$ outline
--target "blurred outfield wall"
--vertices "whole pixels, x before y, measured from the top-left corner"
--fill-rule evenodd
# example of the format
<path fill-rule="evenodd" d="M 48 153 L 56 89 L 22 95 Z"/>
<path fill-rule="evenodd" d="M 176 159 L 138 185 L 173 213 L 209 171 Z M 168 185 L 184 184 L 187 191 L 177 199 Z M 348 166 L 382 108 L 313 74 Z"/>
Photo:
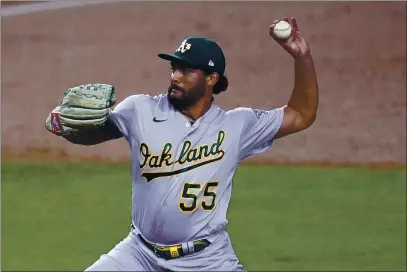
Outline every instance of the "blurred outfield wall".
<path fill-rule="evenodd" d="M 174 51 L 185 37 L 192 35 L 207 36 L 219 42 L 227 56 L 227 74 L 230 80 L 229 90 L 215 98 L 216 102 L 225 109 L 243 106 L 267 109 L 283 105 L 289 98 L 293 83 L 293 62 L 286 52 L 268 37 L 268 27 L 273 20 L 288 15 L 297 17 L 301 33 L 309 40 L 315 61 L 321 90 L 319 114 L 316 123 L 308 130 L 279 140 L 266 152 L 253 158 L 259 161 L 290 162 L 375 163 L 383 162 L 406 163 L 406 2 L 255 2 L 124 2 L 72 8 L 1 18 L 1 69 L 1 131 L 3 156 L 15 155 L 28 156 L 59 156 L 79 158 L 85 155 L 114 160 L 128 159 L 128 145 L 122 140 L 91 147 L 75 146 L 47 132 L 43 126 L 47 115 L 59 102 L 65 89 L 76 84 L 99 82 L 115 84 L 119 101 L 134 93 L 158 94 L 166 91 L 169 80 L 169 64 L 157 57 L 157 53 Z"/>

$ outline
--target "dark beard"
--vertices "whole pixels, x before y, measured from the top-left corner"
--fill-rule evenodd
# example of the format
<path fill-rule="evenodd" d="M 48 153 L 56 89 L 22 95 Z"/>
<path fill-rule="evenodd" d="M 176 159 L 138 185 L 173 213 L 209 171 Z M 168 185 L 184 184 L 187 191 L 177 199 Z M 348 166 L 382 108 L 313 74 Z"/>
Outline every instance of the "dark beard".
<path fill-rule="evenodd" d="M 204 96 L 205 90 L 204 82 L 201 82 L 204 84 L 199 84 L 193 88 L 188 91 L 175 85 L 171 84 L 168 89 L 168 93 L 167 97 L 169 101 L 177 110 L 181 111 L 189 107 L 194 105 Z M 178 90 L 179 91 L 183 93 L 182 98 L 175 98 L 170 95 L 172 89 Z"/>

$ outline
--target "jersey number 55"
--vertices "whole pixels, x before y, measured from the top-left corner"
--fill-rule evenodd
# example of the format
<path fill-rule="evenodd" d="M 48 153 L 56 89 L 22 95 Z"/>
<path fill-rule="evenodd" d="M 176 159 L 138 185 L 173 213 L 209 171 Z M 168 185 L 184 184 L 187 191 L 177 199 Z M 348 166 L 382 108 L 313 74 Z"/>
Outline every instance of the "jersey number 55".
<path fill-rule="evenodd" d="M 200 207 L 203 211 L 207 211 L 207 212 L 211 211 L 215 208 L 216 204 L 216 192 L 214 191 L 219 184 L 219 181 L 208 181 L 204 187 L 202 183 L 194 182 L 185 182 L 183 188 L 181 196 L 181 200 L 178 204 L 179 209 L 183 212 L 189 213 L 195 211 L 198 207 L 198 200 L 200 203 Z M 198 197 L 203 187 L 204 189 L 202 196 L 208 199 L 206 199 L 199 201 Z"/>

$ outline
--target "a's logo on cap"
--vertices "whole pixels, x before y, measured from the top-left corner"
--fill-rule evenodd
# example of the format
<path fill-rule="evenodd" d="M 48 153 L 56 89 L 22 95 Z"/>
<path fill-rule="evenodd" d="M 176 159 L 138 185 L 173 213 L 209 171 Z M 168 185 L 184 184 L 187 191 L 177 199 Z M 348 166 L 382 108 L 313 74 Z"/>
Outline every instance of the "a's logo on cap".
<path fill-rule="evenodd" d="M 185 53 L 186 51 L 191 49 L 192 45 L 189 43 L 188 44 L 186 38 L 181 44 L 176 51 L 177 52 Z"/>

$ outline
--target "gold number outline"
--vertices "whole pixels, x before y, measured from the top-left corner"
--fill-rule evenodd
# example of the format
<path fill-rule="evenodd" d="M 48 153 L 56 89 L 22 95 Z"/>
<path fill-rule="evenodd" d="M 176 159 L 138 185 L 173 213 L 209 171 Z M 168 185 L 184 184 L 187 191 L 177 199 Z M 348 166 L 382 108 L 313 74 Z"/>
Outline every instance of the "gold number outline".
<path fill-rule="evenodd" d="M 212 200 L 210 205 L 207 205 L 206 199 L 201 201 L 201 206 L 202 210 L 209 212 L 214 210 L 216 206 L 217 203 L 216 200 L 217 195 L 215 190 L 219 185 L 219 181 L 208 181 L 205 186 L 203 196 L 206 197 L 212 197 Z M 209 206 L 214 206 L 211 208 L 207 208 L 203 206 L 211 207 Z M 212 187 L 213 187 L 213 189 L 209 189 Z"/>
<path fill-rule="evenodd" d="M 178 208 L 184 213 L 191 213 L 195 211 L 198 207 L 198 194 L 202 187 L 202 184 L 198 182 L 184 182 L 182 191 L 180 198 L 185 200 L 189 200 L 193 199 L 193 202 L 191 206 L 187 207 L 184 201 L 178 203 Z M 197 193 L 193 192 L 189 192 L 190 189 L 194 190 L 198 190 L 198 192 Z M 184 197 L 184 195 L 194 195 L 194 197 Z M 195 186 L 191 188 L 190 185 L 197 185 L 200 187 L 196 188 Z M 192 210 L 189 209 L 192 208 Z"/>
<path fill-rule="evenodd" d="M 202 189 L 202 183 L 198 182 L 184 182 L 182 188 L 181 196 L 180 197 L 181 199 L 178 204 L 179 210 L 184 213 L 192 213 L 198 208 L 198 204 L 199 198 L 198 196 Z M 219 181 L 208 181 L 204 187 L 203 197 L 211 197 L 212 201 L 210 205 L 206 204 L 208 203 L 205 199 L 200 201 L 200 205 L 199 206 L 203 211 L 208 212 L 213 211 L 217 205 L 216 200 L 217 194 L 215 190 L 219 185 Z M 193 199 L 193 203 L 189 206 L 186 206 L 185 201 L 181 201 L 184 200 L 190 200 Z M 191 190 L 198 190 L 196 191 L 189 191 Z"/>

